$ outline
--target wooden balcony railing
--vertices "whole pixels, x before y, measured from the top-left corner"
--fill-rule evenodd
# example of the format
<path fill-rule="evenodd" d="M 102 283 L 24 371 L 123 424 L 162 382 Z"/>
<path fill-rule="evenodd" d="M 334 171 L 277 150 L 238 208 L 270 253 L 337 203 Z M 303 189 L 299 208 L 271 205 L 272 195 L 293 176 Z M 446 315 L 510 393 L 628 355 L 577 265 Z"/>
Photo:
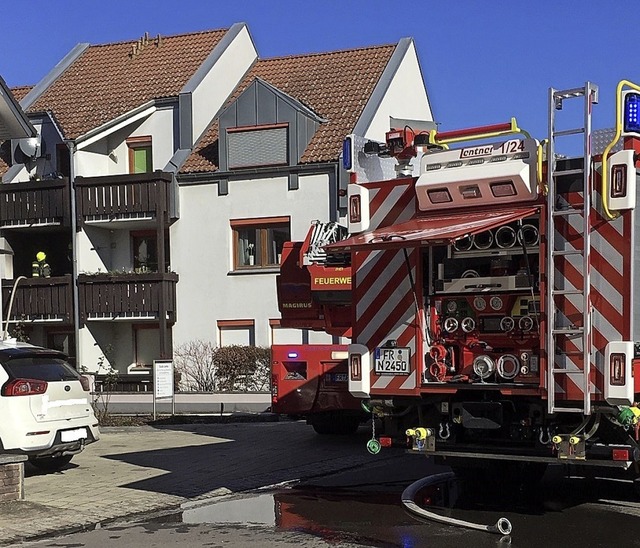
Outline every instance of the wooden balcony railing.
<path fill-rule="evenodd" d="M 174 273 L 146 273 L 144 274 L 82 274 L 78 276 L 80 321 L 81 327 L 88 319 L 97 320 L 101 319 L 110 320 L 117 318 L 128 319 L 155 319 L 160 320 L 164 315 L 169 323 L 173 323 L 175 319 L 176 287 L 178 280 L 178 275 Z"/>
<path fill-rule="evenodd" d="M 71 213 L 70 206 L 70 186 L 67 178 L 62 178 L 18 183 L 0 184 L 0 228 L 28 226 L 34 226 L 46 224 L 51 225 L 70 226 Z"/>
<path fill-rule="evenodd" d="M 48 278 L 29 278 L 21 279 L 16 287 L 9 320 L 15 322 L 23 321 L 38 323 L 58 322 L 65 325 L 73 325 L 72 286 L 72 275 L 66 275 Z M 2 301 L 6 311 L 13 292 L 13 281 L 3 281 L 2 287 L 3 295 Z"/>
<path fill-rule="evenodd" d="M 76 177 L 75 183 L 78 223 L 89 220 L 97 221 L 119 219 L 156 218 L 160 210 L 165 214 L 164 218 L 168 220 L 172 202 L 172 174 L 163 172 L 158 171 L 149 173 L 93 177 Z"/>

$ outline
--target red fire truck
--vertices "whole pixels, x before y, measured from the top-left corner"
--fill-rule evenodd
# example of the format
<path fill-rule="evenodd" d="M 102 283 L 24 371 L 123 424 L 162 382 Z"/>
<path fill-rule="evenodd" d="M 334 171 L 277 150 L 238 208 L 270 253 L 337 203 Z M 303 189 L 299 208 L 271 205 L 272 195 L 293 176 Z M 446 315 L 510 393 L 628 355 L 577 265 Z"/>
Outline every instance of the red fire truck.
<path fill-rule="evenodd" d="M 351 337 L 351 325 L 352 319 L 350 254 L 334 254 L 328 257 L 322 246 L 346 238 L 346 229 L 336 223 L 315 222 L 311 227 L 304 242 L 286 242 L 283 249 L 280 271 L 277 281 L 278 301 L 281 314 L 281 326 L 325 332 L 337 339 Z M 319 434 L 352 434 L 366 417 L 359 399 L 350 394 L 348 388 L 348 347 L 344 344 L 324 344 L 272 345 L 272 410 L 277 413 L 306 419 Z"/>
<path fill-rule="evenodd" d="M 399 440 L 413 451 L 438 457 L 454 465 L 520 463 L 520 468 L 560 461 L 628 469 L 640 462 L 639 424 L 640 416 L 640 309 L 634 306 L 634 296 L 640 288 L 639 223 L 635 220 L 637 163 L 640 149 L 640 87 L 625 80 L 617 86 L 615 130 L 592 131 L 592 109 L 598 101 L 598 87 L 590 83 L 571 90 L 549 90 L 549 138 L 539 143 L 518 127 L 514 119 L 505 124 L 447 132 L 404 125 L 387 133 L 386 143 L 371 143 L 349 135 L 345 143 L 346 164 L 352 171 L 348 192 L 348 235 L 322 245 L 324 268 L 333 260 L 350 269 L 350 292 L 345 288 L 343 303 L 352 341 L 348 348 L 348 391 L 384 423 L 384 435 L 367 445 L 372 453 Z M 395 161 L 398 177 L 371 183 L 361 163 L 387 157 Z M 563 114 L 577 104 L 580 115 L 578 126 L 563 124 Z M 574 147 L 579 139 L 578 157 L 563 153 L 563 143 Z M 335 295 L 330 288 L 324 302 L 332 304 Z M 299 255 L 297 268 L 308 271 Z"/>

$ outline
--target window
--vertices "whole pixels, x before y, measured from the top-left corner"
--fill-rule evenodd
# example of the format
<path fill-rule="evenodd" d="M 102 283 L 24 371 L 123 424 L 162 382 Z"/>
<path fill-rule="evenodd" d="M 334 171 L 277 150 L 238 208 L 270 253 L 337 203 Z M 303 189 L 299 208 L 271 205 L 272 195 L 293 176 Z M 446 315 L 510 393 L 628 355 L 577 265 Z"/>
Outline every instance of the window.
<path fill-rule="evenodd" d="M 149 173 L 153 171 L 152 154 L 152 142 L 150 136 L 146 136 L 142 137 L 132 137 L 126 140 L 129 151 L 129 173 Z"/>
<path fill-rule="evenodd" d="M 56 144 L 56 170 L 58 174 L 64 177 L 70 177 L 70 153 L 68 148 L 66 144 Z"/>
<path fill-rule="evenodd" d="M 308 330 L 304 329 L 288 328 L 283 328 L 279 319 L 270 319 L 269 322 L 271 333 L 270 344 L 308 344 L 309 340 L 309 335 Z"/>
<path fill-rule="evenodd" d="M 278 218 L 238 220 L 231 221 L 234 243 L 234 270 L 241 269 L 250 269 L 270 267 L 274 267 L 279 265 L 284 242 L 290 240 L 290 222 L 289 217 L 276 217 Z"/>
<path fill-rule="evenodd" d="M 159 339 L 160 341 L 160 333 L 157 325 L 133 325 L 134 340 L 135 362 L 137 367 L 145 366 L 149 367 L 153 365 L 153 361 L 159 357 L 161 353 Z"/>
<path fill-rule="evenodd" d="M 227 128 L 228 158 L 228 169 L 288 164 L 288 124 L 279 124 L 271 126 L 261 126 L 246 128 Z"/>
<path fill-rule="evenodd" d="M 47 332 L 47 340 L 46 347 L 63 352 L 68 356 L 68 362 L 75 366 L 75 334 L 73 331 L 59 330 L 52 331 Z"/>
<path fill-rule="evenodd" d="M 233 345 L 250 346 L 255 345 L 255 320 L 251 319 L 240 319 L 238 320 L 218 320 L 217 324 L 219 335 L 220 346 L 229 346 Z"/>
<path fill-rule="evenodd" d="M 158 265 L 157 242 L 157 236 L 155 231 L 135 231 L 131 233 L 131 240 L 134 272 L 138 273 L 153 272 L 159 272 Z M 165 232 L 165 266 L 164 271 L 168 271 L 169 245 L 169 239 L 168 232 Z"/>

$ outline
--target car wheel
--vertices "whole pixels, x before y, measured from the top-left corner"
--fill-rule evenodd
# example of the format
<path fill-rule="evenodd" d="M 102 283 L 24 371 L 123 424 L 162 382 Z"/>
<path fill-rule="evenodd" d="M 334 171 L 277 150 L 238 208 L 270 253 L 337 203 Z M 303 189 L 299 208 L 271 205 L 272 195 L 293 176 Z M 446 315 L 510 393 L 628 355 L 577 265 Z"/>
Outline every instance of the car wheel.
<path fill-rule="evenodd" d="M 64 456 L 48 457 L 29 457 L 29 462 L 34 466 L 39 469 L 46 471 L 57 471 L 61 469 L 69 463 L 72 459 L 73 455 L 62 455 Z"/>

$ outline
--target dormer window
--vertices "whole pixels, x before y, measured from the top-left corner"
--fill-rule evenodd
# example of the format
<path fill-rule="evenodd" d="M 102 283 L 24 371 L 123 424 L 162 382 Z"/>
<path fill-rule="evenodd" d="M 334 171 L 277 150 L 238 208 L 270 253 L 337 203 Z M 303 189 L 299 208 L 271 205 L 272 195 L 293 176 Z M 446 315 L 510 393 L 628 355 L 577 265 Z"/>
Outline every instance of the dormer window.
<path fill-rule="evenodd" d="M 143 136 L 139 137 L 131 137 L 126 140 L 129 152 L 129 173 L 149 173 L 153 171 L 152 152 L 152 141 L 151 136 Z"/>
<path fill-rule="evenodd" d="M 244 127 L 227 128 L 228 158 L 228 169 L 234 169 L 267 166 L 288 165 L 288 124 L 279 124 Z"/>

